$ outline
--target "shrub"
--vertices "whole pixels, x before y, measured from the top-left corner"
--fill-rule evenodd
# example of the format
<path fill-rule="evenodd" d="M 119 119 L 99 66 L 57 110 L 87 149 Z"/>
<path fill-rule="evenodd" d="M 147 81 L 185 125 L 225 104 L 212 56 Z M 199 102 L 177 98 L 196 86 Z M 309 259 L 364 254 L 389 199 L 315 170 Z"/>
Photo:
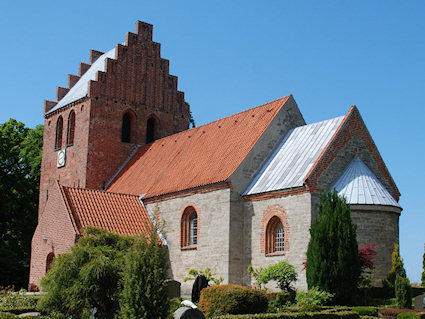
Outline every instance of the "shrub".
<path fill-rule="evenodd" d="M 213 285 L 211 284 L 217 285 L 222 284 L 220 283 L 224 280 L 223 277 L 216 278 L 212 273 L 210 268 L 207 267 L 205 270 L 201 271 L 199 271 L 195 269 L 190 269 L 188 273 L 189 275 L 188 277 L 184 278 L 184 282 L 188 281 L 189 280 L 195 280 L 198 275 L 201 275 L 205 277 L 208 283 L 208 285 Z"/>
<path fill-rule="evenodd" d="M 200 310 L 204 312 L 205 316 L 209 318 L 213 316 L 228 314 L 251 314 L 265 312 L 267 309 L 267 299 L 263 291 L 251 289 L 245 286 L 228 284 L 224 285 L 219 285 L 208 287 L 202 290 L 199 305 Z"/>
<path fill-rule="evenodd" d="M 352 297 L 357 288 L 358 280 L 360 273 L 360 269 L 357 240 L 356 239 L 356 228 L 351 219 L 349 206 L 344 199 L 339 197 L 335 190 L 333 193 L 322 194 L 318 208 L 318 215 L 311 225 L 310 232 L 311 235 L 308 247 L 306 269 L 307 281 L 309 288 L 316 287 L 335 295 L 333 301 L 338 304 L 345 304 L 351 302 Z"/>
<path fill-rule="evenodd" d="M 11 308 L 21 307 L 30 308 L 35 308 L 37 304 L 39 297 L 32 295 L 26 295 L 26 290 L 22 289 L 15 293 L 12 288 L 5 288 L 0 290 L 0 308 L 4 307 Z"/>
<path fill-rule="evenodd" d="M 0 312 L 0 319 L 8 319 L 17 318 L 17 315 L 14 314 L 9 312 Z"/>
<path fill-rule="evenodd" d="M 378 308 L 374 307 L 370 307 L 361 306 L 357 307 L 353 307 L 352 310 L 352 311 L 356 312 L 361 316 L 370 316 L 377 317 L 378 315 Z"/>
<path fill-rule="evenodd" d="M 384 309 L 379 309 L 378 312 L 380 318 L 394 319 L 397 318 L 398 314 L 405 312 L 413 312 L 417 313 L 421 312 L 419 310 L 405 309 L 400 309 L 386 308 L 382 308 Z"/>
<path fill-rule="evenodd" d="M 100 229 L 88 228 L 83 236 L 71 249 L 70 253 L 59 255 L 54 261 L 51 269 L 42 281 L 42 288 L 48 293 L 41 297 L 39 305 L 42 311 L 49 313 L 55 312 L 78 318 L 90 313 L 91 308 L 97 307 L 96 318 L 113 318 L 118 309 L 119 285 L 124 256 L 133 243 L 133 238 L 113 234 Z"/>
<path fill-rule="evenodd" d="M 228 315 L 216 317 L 215 319 L 275 319 L 361 319 L 357 313 L 349 312 L 336 312 L 332 313 L 324 311 L 323 312 L 305 313 L 288 313 L 266 314 L 262 314 L 240 315 Z"/>
<path fill-rule="evenodd" d="M 256 269 L 251 265 L 250 265 L 247 270 L 251 277 L 255 279 L 254 285 L 259 287 L 261 289 L 263 282 L 261 282 L 260 277 L 261 272 L 262 274 L 263 268 Z"/>
<path fill-rule="evenodd" d="M 420 314 L 415 312 L 403 312 L 397 315 L 397 319 L 418 319 L 420 318 Z"/>
<path fill-rule="evenodd" d="M 268 300 L 268 307 L 267 312 L 271 313 L 275 313 L 280 312 L 283 308 L 288 306 L 292 304 L 293 302 L 293 297 L 291 293 L 287 292 L 283 292 L 279 293 L 266 293 L 266 296 Z"/>
<path fill-rule="evenodd" d="M 169 306 L 167 319 L 172 319 L 173 314 L 176 310 L 182 306 L 181 303 L 183 300 L 182 298 L 176 297 L 174 298 L 169 299 Z"/>
<path fill-rule="evenodd" d="M 424 251 L 424 256 L 421 258 L 423 258 L 422 263 L 422 267 L 424 271 L 422 273 L 422 286 L 425 287 L 425 253 Z"/>
<path fill-rule="evenodd" d="M 392 267 L 387 276 L 386 280 L 383 281 L 384 286 L 387 286 L 393 288 L 395 287 L 395 283 L 397 276 L 398 274 L 398 276 L 406 278 L 406 272 L 404 268 L 404 264 L 399 251 L 399 245 L 395 243 L 394 248 L 392 255 Z"/>
<path fill-rule="evenodd" d="M 402 309 L 411 309 L 412 307 L 412 297 L 411 286 L 409 280 L 409 279 L 399 276 L 397 276 L 395 283 L 395 290 L 397 302 L 398 307 Z"/>
<path fill-rule="evenodd" d="M 332 299 L 333 295 L 324 291 L 323 291 L 316 287 L 314 287 L 305 292 L 301 292 L 297 293 L 296 297 L 297 305 L 300 309 L 300 311 L 311 311 L 318 310 L 320 306 L 322 306 Z"/>
<path fill-rule="evenodd" d="M 295 269 L 289 262 L 285 261 L 281 261 L 276 264 L 271 265 L 263 270 L 259 273 L 258 280 L 266 285 L 271 279 L 277 282 L 277 287 L 281 289 L 282 291 L 290 294 L 290 298 L 293 302 L 295 299 L 295 291 L 291 284 L 297 280 L 297 274 Z"/>
<path fill-rule="evenodd" d="M 120 318 L 126 319 L 135 318 L 145 319 L 150 318 L 165 318 L 168 313 L 169 307 L 165 284 L 167 276 L 167 268 L 166 251 L 159 244 L 156 232 L 152 232 L 149 241 L 142 237 L 137 238 L 129 251 L 124 258 L 123 281 L 123 289 L 119 300 L 120 308 Z"/>

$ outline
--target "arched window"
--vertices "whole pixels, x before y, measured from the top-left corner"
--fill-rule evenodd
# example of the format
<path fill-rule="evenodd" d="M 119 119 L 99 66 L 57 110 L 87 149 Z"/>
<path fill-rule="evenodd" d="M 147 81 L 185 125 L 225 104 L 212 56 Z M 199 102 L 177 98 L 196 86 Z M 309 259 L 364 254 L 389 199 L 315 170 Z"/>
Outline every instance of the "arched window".
<path fill-rule="evenodd" d="M 266 254 L 274 253 L 279 252 L 285 252 L 285 232 L 284 227 L 279 217 L 275 216 L 270 219 L 270 220 L 267 226 L 266 233 Z"/>
<path fill-rule="evenodd" d="M 63 120 L 62 116 L 59 116 L 57 120 L 56 127 L 55 146 L 55 150 L 58 150 L 62 148 L 62 140 L 63 124 Z"/>
<path fill-rule="evenodd" d="M 189 217 L 189 245 L 196 245 L 197 243 L 197 215 L 195 211 L 193 211 Z"/>
<path fill-rule="evenodd" d="M 53 252 L 52 252 L 48 254 L 46 260 L 46 273 L 51 269 L 52 265 L 55 255 Z"/>
<path fill-rule="evenodd" d="M 68 118 L 67 132 L 67 136 L 66 145 L 69 146 L 73 145 L 74 141 L 75 125 L 75 112 L 72 110 L 69 115 Z"/>
<path fill-rule="evenodd" d="M 186 247 L 191 248 L 195 248 L 198 243 L 198 215 L 195 209 L 191 206 L 186 208 L 182 216 L 181 223 L 181 247 L 184 248 Z"/>
<path fill-rule="evenodd" d="M 125 113 L 123 116 L 122 121 L 122 142 L 130 143 L 131 139 L 131 117 L 129 113 Z"/>
<path fill-rule="evenodd" d="M 146 144 L 148 144 L 154 141 L 155 139 L 155 125 L 156 123 L 154 118 L 152 117 L 151 117 L 147 120 L 146 131 Z"/>

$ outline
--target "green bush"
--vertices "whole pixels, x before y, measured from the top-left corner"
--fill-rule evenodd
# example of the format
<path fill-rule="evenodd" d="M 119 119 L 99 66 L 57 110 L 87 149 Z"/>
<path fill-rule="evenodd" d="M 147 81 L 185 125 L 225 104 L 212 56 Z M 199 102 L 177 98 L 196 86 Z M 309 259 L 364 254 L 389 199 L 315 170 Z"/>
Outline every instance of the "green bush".
<path fill-rule="evenodd" d="M 281 261 L 271 265 L 264 269 L 259 273 L 258 280 L 262 283 L 266 284 L 270 281 L 273 280 L 277 282 L 277 287 L 281 289 L 282 291 L 290 293 L 295 297 L 295 291 L 292 286 L 293 282 L 297 281 L 297 274 L 295 269 L 289 262 L 285 261 Z"/>
<path fill-rule="evenodd" d="M 361 316 L 370 316 L 377 317 L 378 315 L 378 308 L 374 307 L 366 306 L 359 306 L 357 307 L 352 307 L 352 311 L 356 312 Z"/>
<path fill-rule="evenodd" d="M 323 291 L 316 287 L 314 287 L 305 292 L 301 292 L 297 293 L 296 297 L 297 305 L 300 309 L 300 311 L 314 311 L 319 309 L 319 307 L 325 305 L 328 301 L 332 300 L 333 295 L 327 292 Z"/>
<path fill-rule="evenodd" d="M 360 317 L 357 313 L 351 312 L 336 312 L 332 313 L 324 311 L 320 312 L 304 313 L 288 313 L 266 314 L 261 314 L 239 315 L 227 315 L 216 317 L 214 319 L 360 319 Z"/>
<path fill-rule="evenodd" d="M 134 244 L 124 258 L 124 267 L 122 272 L 123 278 L 123 289 L 121 293 L 119 302 L 120 306 L 120 318 L 124 319 L 141 318 L 139 319 L 156 318 L 164 318 L 168 315 L 169 307 L 165 283 L 168 268 L 165 248 L 159 245 L 157 233 L 153 231 L 148 241 L 143 236 L 136 239 Z"/>
<path fill-rule="evenodd" d="M 397 302 L 397 306 L 402 309 L 411 309 L 412 307 L 412 296 L 411 287 L 410 283 L 408 279 L 400 276 L 397 276 L 395 283 L 395 290 Z"/>
<path fill-rule="evenodd" d="M 33 312 L 37 311 L 35 306 L 33 307 L 0 307 L 0 312 L 9 312 L 15 314 L 19 314 L 27 312 Z"/>
<path fill-rule="evenodd" d="M 344 304 L 351 303 L 356 289 L 361 270 L 359 261 L 358 248 L 356 237 L 356 227 L 351 219 L 350 206 L 346 203 L 345 199 L 339 197 L 335 190 L 333 193 L 329 192 L 321 195 L 320 202 L 318 208 L 318 215 L 311 225 L 310 232 L 311 235 L 308 247 L 307 254 L 306 272 L 308 288 L 317 287 L 334 295 L 333 302 L 336 304 Z"/>
<path fill-rule="evenodd" d="M 172 316 L 175 311 L 182 306 L 181 303 L 183 300 L 183 298 L 176 297 L 174 298 L 169 299 L 169 306 L 168 315 L 167 319 L 172 319 Z"/>
<path fill-rule="evenodd" d="M 415 312 L 405 312 L 401 313 L 397 315 L 397 319 L 418 319 L 420 318 L 420 314 Z"/>
<path fill-rule="evenodd" d="M 293 303 L 293 297 L 291 293 L 287 292 L 281 292 L 279 293 L 266 293 L 266 296 L 268 300 L 268 307 L 267 312 L 270 313 L 274 313 L 281 312 L 282 309 L 285 308 Z"/>
<path fill-rule="evenodd" d="M 119 288 L 122 267 L 124 263 L 124 256 L 133 243 L 134 238 L 106 232 L 104 229 L 88 228 L 83 236 L 71 249 L 70 253 L 60 255 L 55 258 L 51 269 L 43 279 L 41 283 L 43 288 L 48 293 L 41 297 L 39 305 L 41 310 L 46 313 L 62 313 L 77 319 L 90 314 L 90 309 L 96 307 L 97 311 L 95 317 L 104 319 L 113 318 L 118 310 Z"/>
<path fill-rule="evenodd" d="M 245 286 L 228 284 L 226 285 L 219 285 L 208 287 L 202 290 L 199 305 L 199 309 L 204 312 L 205 316 L 208 318 L 219 315 L 230 314 L 251 314 L 265 312 L 267 309 L 267 298 L 262 290 L 251 289 Z"/>
<path fill-rule="evenodd" d="M 384 287 L 389 287 L 393 288 L 395 287 L 395 283 L 397 276 L 401 277 L 406 278 L 406 270 L 405 270 L 403 261 L 400 255 L 399 249 L 399 245 L 395 243 L 394 248 L 392 255 L 392 267 L 388 274 L 386 279 L 383 282 Z"/>
<path fill-rule="evenodd" d="M 17 315 L 14 314 L 9 312 L 0 312 L 0 319 L 7 319 L 18 318 Z"/>
<path fill-rule="evenodd" d="M 4 307 L 8 307 L 13 308 L 20 307 L 35 308 L 39 299 L 39 296 L 33 295 L 27 295 L 26 290 L 22 289 L 15 293 L 12 289 L 0 289 L 0 308 Z"/>

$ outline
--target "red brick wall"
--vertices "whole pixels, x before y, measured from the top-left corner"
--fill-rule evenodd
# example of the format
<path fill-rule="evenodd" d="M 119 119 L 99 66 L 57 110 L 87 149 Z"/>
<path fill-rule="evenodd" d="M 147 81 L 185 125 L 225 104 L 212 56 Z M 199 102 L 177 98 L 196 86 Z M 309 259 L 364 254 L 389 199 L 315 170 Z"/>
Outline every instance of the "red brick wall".
<path fill-rule="evenodd" d="M 102 189 L 131 153 L 137 145 L 143 145 L 146 141 L 146 123 L 151 116 L 156 120 L 155 139 L 179 132 L 188 128 L 189 108 L 184 102 L 184 93 L 177 90 L 177 77 L 169 75 L 169 61 L 160 57 L 160 44 L 152 42 L 152 25 L 138 22 L 136 26 L 136 33 L 127 33 L 125 45 L 117 45 L 115 59 L 107 59 L 105 72 L 98 72 L 97 81 L 89 82 L 88 97 L 78 102 L 47 115 L 45 125 L 40 194 L 39 217 L 43 213 L 49 188 L 58 179 L 62 185 Z M 72 108 L 76 113 L 74 145 L 67 148 L 66 166 L 61 168 L 56 167 L 57 153 L 54 149 L 56 121 L 60 114 L 64 119 L 62 144 L 65 148 L 68 115 Z M 121 143 L 122 116 L 129 111 L 132 115 L 131 143 Z"/>
<path fill-rule="evenodd" d="M 30 270 L 30 274 L 29 283 L 39 286 L 40 280 L 45 275 L 47 255 L 52 252 L 57 256 L 69 251 L 70 247 L 74 245 L 76 238 L 76 233 L 65 206 L 58 184 L 56 182 L 50 189 L 44 212 L 40 219 L 32 240 Z"/>
<path fill-rule="evenodd" d="M 368 130 L 365 125 L 357 108 L 353 106 L 346 116 L 342 125 L 319 158 L 307 176 L 305 183 L 310 191 L 324 190 L 331 186 L 352 160 L 355 154 L 366 164 L 394 198 L 398 200 L 400 195 L 399 191 L 382 158 Z"/>
<path fill-rule="evenodd" d="M 43 212 L 49 190 L 55 183 L 57 179 L 62 185 L 78 187 L 86 187 L 86 169 L 88 141 L 90 113 L 90 100 L 87 100 L 65 108 L 46 118 L 44 125 L 43 150 L 40 183 L 40 192 L 39 219 Z M 57 152 L 55 148 L 56 123 L 59 116 L 61 115 L 64 121 L 62 143 L 62 150 L 66 146 L 66 135 L 68 123 L 68 116 L 72 109 L 75 113 L 75 127 L 74 142 L 72 146 L 66 147 L 66 166 L 57 169 Z"/>

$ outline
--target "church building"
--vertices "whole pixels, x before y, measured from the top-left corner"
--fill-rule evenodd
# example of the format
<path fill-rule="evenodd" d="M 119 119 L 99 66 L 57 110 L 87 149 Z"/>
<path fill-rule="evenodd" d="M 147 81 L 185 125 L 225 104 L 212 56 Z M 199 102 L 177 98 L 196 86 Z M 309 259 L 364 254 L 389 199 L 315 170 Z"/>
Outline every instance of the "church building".
<path fill-rule="evenodd" d="M 135 33 L 127 33 L 125 42 L 106 52 L 90 51 L 90 63 L 79 63 L 79 75 L 68 75 L 68 88 L 57 87 L 57 101 L 44 101 L 45 120 L 38 223 L 32 242 L 30 285 L 37 285 L 50 268 L 55 256 L 67 252 L 81 236 L 83 227 L 94 226 L 125 235 L 144 234 L 151 224 L 161 223 L 160 238 L 169 251 L 170 277 L 182 283 L 182 294 L 189 294 L 192 284 L 182 282 L 191 268 L 202 270 L 208 267 L 226 283 L 252 284 L 247 269 L 250 264 L 256 268 L 286 260 L 296 267 L 299 277 L 295 287 L 302 290 L 307 289 L 304 265 L 312 221 L 316 217 L 320 192 L 336 189 L 351 205 L 352 218 L 357 226 L 358 244 L 376 244 L 375 279 L 383 279 L 391 267 L 391 253 L 399 235 L 398 221 L 402 209 L 398 203 L 400 193 L 356 107 L 352 106 L 342 116 L 316 123 L 306 124 L 293 96 L 289 95 L 199 127 L 189 129 L 190 110 L 182 92 L 177 90 L 177 77 L 169 74 L 169 61 L 160 57 L 160 44 L 152 40 L 152 25 L 138 21 Z"/>

